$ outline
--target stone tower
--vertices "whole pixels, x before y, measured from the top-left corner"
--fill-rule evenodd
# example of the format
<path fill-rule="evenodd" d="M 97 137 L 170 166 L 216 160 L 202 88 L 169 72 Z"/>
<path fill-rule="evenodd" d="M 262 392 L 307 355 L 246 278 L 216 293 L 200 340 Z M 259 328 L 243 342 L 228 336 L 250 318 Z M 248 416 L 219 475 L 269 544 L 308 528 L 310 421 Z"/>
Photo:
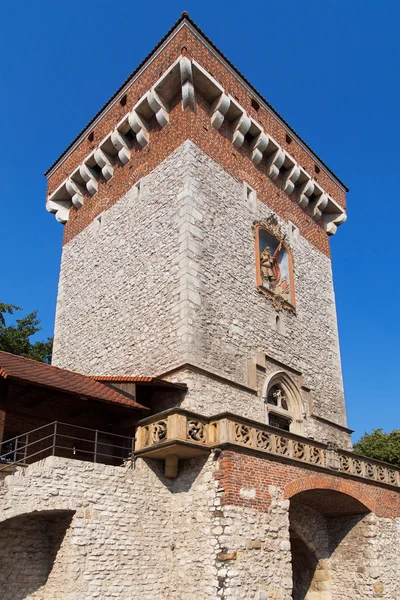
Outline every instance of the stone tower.
<path fill-rule="evenodd" d="M 345 186 L 189 20 L 184 17 L 125 83 L 47 173 L 49 188 L 47 207 L 65 227 L 56 319 L 53 364 L 97 376 L 145 374 L 190 383 L 190 391 L 182 406 L 208 414 L 226 410 L 267 422 L 285 417 L 266 397 L 277 380 L 286 390 L 291 430 L 323 441 L 334 440 L 347 447 L 348 442 L 329 247 L 329 237 L 345 219 Z M 268 280 L 268 267 L 261 255 L 267 245 L 273 252 L 282 241 Z M 274 278 L 273 268 L 278 269 L 280 280 Z"/>
<path fill-rule="evenodd" d="M 7 487 L 0 487 L 0 506 L 14 519 L 31 512 L 69 513 L 59 552 L 52 555 L 53 565 L 41 598 L 47 599 L 116 597 L 125 600 L 347 600 L 395 597 L 398 586 L 399 559 L 393 551 L 400 525 L 399 472 L 389 465 L 353 455 L 346 421 L 329 244 L 329 238 L 346 219 L 346 187 L 190 19 L 185 13 L 47 172 L 48 183 L 47 208 L 65 228 L 56 317 L 53 366 L 78 372 L 118 391 L 118 401 L 129 405 L 123 413 L 74 410 L 69 419 L 101 417 L 113 435 L 135 429 L 134 451 L 129 464 L 101 465 L 54 455 L 28 467 L 24 478 L 7 477 Z M 139 381 L 158 384 L 157 392 L 135 396 Z M 148 411 L 149 416 L 140 420 L 133 408 Z"/>

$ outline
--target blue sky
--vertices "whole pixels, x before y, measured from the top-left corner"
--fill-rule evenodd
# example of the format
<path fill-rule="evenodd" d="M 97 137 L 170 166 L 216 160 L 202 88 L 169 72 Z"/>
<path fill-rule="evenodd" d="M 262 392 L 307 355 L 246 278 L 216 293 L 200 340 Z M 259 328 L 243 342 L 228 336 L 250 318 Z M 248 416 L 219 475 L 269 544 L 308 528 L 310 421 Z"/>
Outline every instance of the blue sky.
<path fill-rule="evenodd" d="M 0 24 L 1 76 L 0 112 L 3 142 L 0 146 L 1 185 L 0 253 L 2 260 L 0 300 L 20 305 L 27 311 L 38 309 L 43 325 L 42 338 L 52 334 L 63 227 L 44 208 L 46 184 L 43 173 L 186 9 L 199 26 L 348 186 L 348 221 L 331 241 L 349 427 L 356 429 L 355 440 L 366 430 L 379 427 L 389 431 L 399 427 L 398 387 L 400 322 L 398 313 L 399 281 L 399 193 L 398 189 L 399 133 L 399 35 L 400 5 L 397 1 L 317 0 L 254 3 L 177 1 L 144 3 L 124 0 L 71 0 L 67 3 L 41 0 L 23 3 L 2 3 Z"/>

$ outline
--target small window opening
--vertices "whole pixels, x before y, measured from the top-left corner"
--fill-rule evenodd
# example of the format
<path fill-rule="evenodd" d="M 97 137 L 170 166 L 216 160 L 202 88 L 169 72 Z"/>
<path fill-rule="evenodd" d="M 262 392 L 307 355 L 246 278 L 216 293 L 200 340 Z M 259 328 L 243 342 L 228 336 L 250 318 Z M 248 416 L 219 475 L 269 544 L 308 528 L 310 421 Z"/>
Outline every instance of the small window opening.
<path fill-rule="evenodd" d="M 94 230 L 97 235 L 101 230 L 102 228 L 102 221 L 103 221 L 102 217 L 103 215 L 101 214 L 95 218 L 94 224 Z"/>
<path fill-rule="evenodd" d="M 251 142 L 253 141 L 253 137 L 248 131 L 245 135 L 245 140 L 250 143 Z"/>
<path fill-rule="evenodd" d="M 248 203 L 252 203 L 252 204 L 256 201 L 257 197 L 257 194 L 255 190 L 249 185 L 245 182 L 244 183 L 244 200 Z"/>
<path fill-rule="evenodd" d="M 290 135 L 286 134 L 286 141 L 289 145 L 290 144 L 292 143 L 292 139 Z"/>
<path fill-rule="evenodd" d="M 275 322 L 275 326 L 276 332 L 280 333 L 281 329 L 281 325 L 280 316 L 278 315 L 277 314 Z"/>
<path fill-rule="evenodd" d="M 258 112 L 260 108 L 260 106 L 258 102 L 254 99 L 251 99 L 251 105 L 254 110 Z"/>
<path fill-rule="evenodd" d="M 320 172 L 320 168 L 316 165 L 314 165 L 315 173 L 319 174 Z"/>
<path fill-rule="evenodd" d="M 125 106 L 127 102 L 127 95 L 125 94 L 120 100 L 120 104 L 121 106 Z"/>
<path fill-rule="evenodd" d="M 93 131 L 91 132 L 90 133 L 87 138 L 89 142 L 93 142 L 94 138 L 94 133 Z"/>
<path fill-rule="evenodd" d="M 134 185 L 134 189 L 136 190 L 136 198 L 139 198 L 141 194 L 142 188 L 142 181 L 140 180 Z"/>
<path fill-rule="evenodd" d="M 286 417 L 279 416 L 273 413 L 269 413 L 269 424 L 273 427 L 275 427 L 285 431 L 290 431 L 290 423 L 291 423 L 290 419 L 284 418 Z"/>
<path fill-rule="evenodd" d="M 299 231 L 298 227 L 291 222 L 289 222 L 289 240 L 292 242 L 296 242 L 298 239 L 300 234 Z"/>

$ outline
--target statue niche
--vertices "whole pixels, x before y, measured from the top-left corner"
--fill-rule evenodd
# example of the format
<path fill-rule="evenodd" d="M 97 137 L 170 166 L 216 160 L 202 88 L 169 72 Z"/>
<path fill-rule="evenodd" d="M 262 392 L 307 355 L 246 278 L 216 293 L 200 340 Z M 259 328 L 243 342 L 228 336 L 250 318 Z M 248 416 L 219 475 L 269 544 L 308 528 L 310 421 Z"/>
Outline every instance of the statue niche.
<path fill-rule="evenodd" d="M 263 227 L 259 227 L 257 231 L 258 255 L 258 283 L 259 287 L 273 294 L 275 300 L 274 304 L 277 309 L 282 308 L 285 303 L 293 306 L 293 288 L 291 260 L 288 250 L 283 238 L 279 239 Z"/>

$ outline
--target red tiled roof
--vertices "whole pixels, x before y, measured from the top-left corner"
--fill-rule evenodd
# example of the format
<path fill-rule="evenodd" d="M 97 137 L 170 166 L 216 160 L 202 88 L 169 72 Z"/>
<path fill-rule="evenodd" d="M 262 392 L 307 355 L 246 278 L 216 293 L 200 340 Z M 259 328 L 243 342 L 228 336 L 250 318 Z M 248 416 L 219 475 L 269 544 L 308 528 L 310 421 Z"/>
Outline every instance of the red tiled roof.
<path fill-rule="evenodd" d="M 142 376 L 91 376 L 91 378 L 97 381 L 102 382 L 128 382 L 148 384 L 150 385 L 162 387 L 170 387 L 180 389 L 187 389 L 187 384 L 183 383 L 177 383 L 168 381 L 158 378 Z"/>
<path fill-rule="evenodd" d="M 80 396 L 84 396 L 92 399 L 99 400 L 142 410 L 150 410 L 145 407 L 115 390 L 86 375 L 60 368 L 19 356 L 6 352 L 0 351 L 0 378 L 24 381 L 40 386 Z"/>

